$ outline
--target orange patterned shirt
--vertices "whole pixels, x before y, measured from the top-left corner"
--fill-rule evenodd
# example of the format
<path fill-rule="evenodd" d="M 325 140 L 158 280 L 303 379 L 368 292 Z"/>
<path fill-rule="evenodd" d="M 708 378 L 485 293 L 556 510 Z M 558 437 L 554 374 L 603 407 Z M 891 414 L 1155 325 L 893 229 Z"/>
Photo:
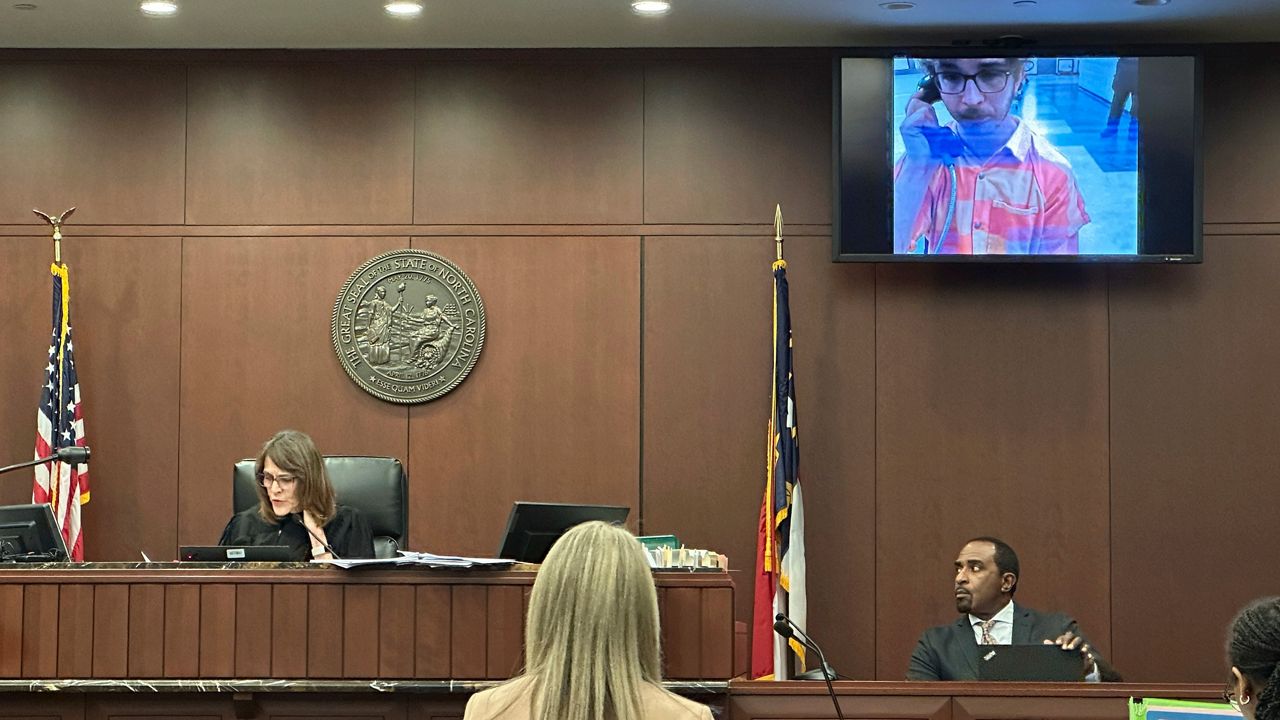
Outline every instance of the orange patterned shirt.
<path fill-rule="evenodd" d="M 950 191 L 950 173 L 941 165 L 931 179 L 905 247 L 900 237 L 894 243 L 899 252 L 922 252 L 920 243 L 927 242 L 927 254 L 1078 254 L 1078 230 L 1090 221 L 1072 169 L 1064 155 L 1020 120 L 1006 145 L 985 161 L 967 152 L 956 159 L 957 190 L 955 211 L 949 228 L 943 234 Z"/>

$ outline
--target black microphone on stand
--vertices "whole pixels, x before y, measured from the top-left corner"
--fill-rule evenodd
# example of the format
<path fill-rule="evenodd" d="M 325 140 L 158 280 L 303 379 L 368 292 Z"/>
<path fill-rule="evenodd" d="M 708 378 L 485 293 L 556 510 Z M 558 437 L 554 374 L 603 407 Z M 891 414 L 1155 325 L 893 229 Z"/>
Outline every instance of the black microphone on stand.
<path fill-rule="evenodd" d="M 70 446 L 58 448 L 54 453 L 54 457 L 63 462 L 71 464 L 84 464 L 88 463 L 90 456 L 90 450 L 88 446 Z"/>
<path fill-rule="evenodd" d="M 822 663 L 821 667 L 813 669 L 801 674 L 797 679 L 817 679 L 828 675 L 833 681 L 838 675 L 822 656 L 822 652 L 814 640 L 810 637 L 797 625 L 783 614 L 779 613 L 775 618 L 775 631 L 789 639 L 795 635 L 807 647 L 813 649 L 819 656 Z M 778 627 L 785 624 L 785 629 Z"/>
<path fill-rule="evenodd" d="M 85 464 L 89 462 L 90 456 L 90 448 L 86 446 L 69 446 L 58 448 L 49 456 L 0 468 L 0 474 L 45 463 L 51 462 L 55 460 L 71 464 Z"/>
<path fill-rule="evenodd" d="M 783 613 L 779 613 L 775 616 L 774 631 L 787 640 L 797 637 L 801 643 L 815 652 L 818 656 L 822 678 L 824 680 L 835 709 L 836 715 L 839 720 L 845 720 L 832 684 L 835 673 L 825 660 L 824 654 L 814 641 L 810 638 Z"/>

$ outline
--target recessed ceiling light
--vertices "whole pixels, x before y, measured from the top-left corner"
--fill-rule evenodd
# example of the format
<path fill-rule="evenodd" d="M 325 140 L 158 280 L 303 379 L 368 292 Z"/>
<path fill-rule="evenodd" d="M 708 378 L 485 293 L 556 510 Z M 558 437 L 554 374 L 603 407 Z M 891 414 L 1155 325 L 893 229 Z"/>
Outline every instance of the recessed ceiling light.
<path fill-rule="evenodd" d="M 13 6 L 14 9 L 21 10 L 33 10 L 37 9 L 37 5 L 32 3 L 18 3 Z"/>
<path fill-rule="evenodd" d="M 1017 7 L 1029 7 L 1037 5 L 1037 0 L 1014 0 L 1013 5 Z"/>
<path fill-rule="evenodd" d="M 142 13 L 149 16 L 158 17 L 165 17 L 175 15 L 178 11 L 178 5 L 176 1 L 172 0 L 143 0 L 139 6 Z"/>
<path fill-rule="evenodd" d="M 1169 0 L 1134 0 L 1135 4 L 1146 6 L 1160 6 L 1168 4 Z"/>
<path fill-rule="evenodd" d="M 658 16 L 667 14 L 671 9 L 671 3 L 667 0 L 632 0 L 631 5 L 633 12 L 639 15 L 646 16 Z"/>
<path fill-rule="evenodd" d="M 908 10 L 915 7 L 915 2 L 908 2 L 900 1 L 898 2 L 885 2 L 878 4 L 882 9 L 891 10 Z"/>
<path fill-rule="evenodd" d="M 385 12 L 391 16 L 404 18 L 415 17 L 421 14 L 423 7 L 422 2 L 404 1 L 398 1 L 387 2 L 384 6 Z"/>

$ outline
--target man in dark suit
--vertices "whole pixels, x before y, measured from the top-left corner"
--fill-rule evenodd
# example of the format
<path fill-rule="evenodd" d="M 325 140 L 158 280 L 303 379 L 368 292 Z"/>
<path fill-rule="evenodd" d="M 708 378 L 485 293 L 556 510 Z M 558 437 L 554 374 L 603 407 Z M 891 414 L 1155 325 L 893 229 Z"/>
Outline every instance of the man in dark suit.
<path fill-rule="evenodd" d="M 1099 654 L 1095 653 L 1072 618 L 1060 613 L 1043 613 L 1012 603 L 1020 571 L 1016 553 L 1003 541 L 989 536 L 970 540 L 960 552 L 955 562 L 956 573 L 954 582 L 956 606 L 962 617 L 955 622 L 931 628 L 923 633 L 911 658 L 907 673 L 907 680 L 977 680 L 981 645 L 1056 644 L 1065 651 L 1080 653 L 1082 661 L 1082 676 L 1091 681 L 1120 681 L 1120 676 Z"/>

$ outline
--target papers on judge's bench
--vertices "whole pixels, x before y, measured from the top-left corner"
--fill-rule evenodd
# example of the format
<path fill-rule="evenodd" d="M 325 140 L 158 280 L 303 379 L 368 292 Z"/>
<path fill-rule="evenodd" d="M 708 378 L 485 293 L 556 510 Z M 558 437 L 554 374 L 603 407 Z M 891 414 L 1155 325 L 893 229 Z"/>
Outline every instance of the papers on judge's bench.
<path fill-rule="evenodd" d="M 401 550 L 398 557 L 388 558 L 372 558 L 321 560 L 312 560 L 311 564 L 326 564 L 347 569 L 375 566 L 389 567 L 412 566 L 421 566 L 440 569 L 462 569 L 483 568 L 496 569 L 509 567 L 515 564 L 514 560 L 440 555 Z"/>

